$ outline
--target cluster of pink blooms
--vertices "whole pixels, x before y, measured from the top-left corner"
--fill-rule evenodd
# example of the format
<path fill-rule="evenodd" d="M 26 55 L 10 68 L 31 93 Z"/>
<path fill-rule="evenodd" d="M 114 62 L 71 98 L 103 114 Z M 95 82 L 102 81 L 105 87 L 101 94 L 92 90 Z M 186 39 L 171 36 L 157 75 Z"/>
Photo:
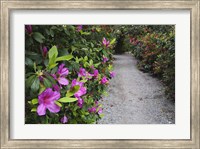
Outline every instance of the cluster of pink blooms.
<path fill-rule="evenodd" d="M 106 63 L 109 59 L 103 55 L 103 63 Z"/>
<path fill-rule="evenodd" d="M 139 42 L 138 40 L 134 38 L 130 38 L 130 43 L 136 46 Z"/>
<path fill-rule="evenodd" d="M 84 27 L 82 25 L 78 25 L 76 28 L 76 29 L 79 33 L 82 29 Z"/>
<path fill-rule="evenodd" d="M 37 108 L 37 112 L 39 116 L 46 115 L 46 111 L 47 109 L 52 113 L 58 113 L 61 108 L 54 102 L 61 98 L 60 89 L 64 86 L 65 86 L 69 85 L 69 81 L 66 77 L 68 76 L 69 72 L 68 68 L 65 67 L 65 64 L 61 63 L 63 64 L 60 64 L 56 73 L 50 75 L 57 81 L 58 84 L 56 84 L 52 85 L 52 88 L 46 88 L 43 92 L 38 95 L 38 102 L 39 104 Z M 84 101 L 81 97 L 87 93 L 87 88 L 85 87 L 83 82 L 77 81 L 77 79 L 73 79 L 71 83 L 71 89 L 75 86 L 79 85 L 79 89 L 75 94 L 74 92 L 74 97 L 77 98 L 77 105 L 81 108 L 83 107 Z M 91 67 L 93 71 L 92 73 L 87 72 L 82 66 L 79 70 L 78 75 L 79 78 L 83 77 L 89 80 L 93 78 L 96 79 L 100 78 L 99 77 L 99 71 L 92 66 Z M 96 113 L 100 114 L 102 113 L 102 109 L 103 108 L 99 107 L 97 100 L 94 106 L 87 110 L 91 113 Z M 105 85 L 109 83 L 108 77 L 104 76 L 103 76 L 100 81 L 100 85 L 101 84 Z M 47 57 L 48 49 L 45 45 L 42 49 L 42 50 L 43 57 Z M 110 42 L 105 39 L 104 37 L 102 42 L 105 47 L 109 47 Z M 61 123 L 67 123 L 68 119 L 66 115 L 65 115 L 60 119 Z M 25 28 L 27 33 L 30 34 L 32 33 L 32 27 L 28 25 Z M 103 63 L 105 63 L 109 60 L 107 57 L 103 56 Z M 77 26 L 77 31 L 83 30 L 82 29 L 82 25 L 78 25 L 80 26 Z M 115 72 L 110 72 L 110 76 L 112 79 L 115 75 Z M 43 81 L 43 77 L 41 76 L 39 77 L 40 81 Z"/>
<path fill-rule="evenodd" d="M 99 107 L 98 101 L 95 101 L 95 106 L 94 106 L 90 108 L 88 108 L 88 112 L 92 113 L 96 113 L 97 111 L 98 114 L 102 114 L 103 110 L 101 107 Z"/>
<path fill-rule="evenodd" d="M 108 47 L 110 45 L 110 41 L 106 40 L 106 38 L 104 36 L 102 43 L 105 47 Z"/>

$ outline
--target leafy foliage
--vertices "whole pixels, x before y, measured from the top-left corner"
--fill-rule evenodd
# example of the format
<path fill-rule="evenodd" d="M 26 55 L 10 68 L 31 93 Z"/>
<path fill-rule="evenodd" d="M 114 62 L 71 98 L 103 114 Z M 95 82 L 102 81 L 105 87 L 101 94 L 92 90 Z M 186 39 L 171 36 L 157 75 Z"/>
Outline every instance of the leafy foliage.
<path fill-rule="evenodd" d="M 175 97 L 175 26 L 167 25 L 158 25 L 160 26 L 152 25 L 143 26 L 145 25 L 141 26 L 134 26 L 130 28 L 129 27 L 129 32 L 128 36 L 130 40 L 131 46 L 132 44 L 131 51 L 133 54 L 139 61 L 138 60 L 138 65 L 139 69 L 145 72 L 149 72 L 153 75 L 157 77 L 162 80 L 162 81 L 166 86 L 166 92 L 168 96 L 174 99 Z"/>
<path fill-rule="evenodd" d="M 113 34 L 112 26 L 90 26 L 86 25 L 84 26 L 80 25 L 76 26 L 72 25 L 27 25 L 25 28 L 25 76 L 26 76 L 25 81 L 25 122 L 31 124 L 57 124 L 61 123 L 74 124 L 87 124 L 94 123 L 103 116 L 101 105 L 97 102 L 105 91 L 107 84 L 101 83 L 102 78 L 106 76 L 107 80 L 111 79 L 110 72 L 112 71 L 111 67 L 113 58 L 112 56 L 115 43 L 115 34 Z M 105 38 L 107 45 L 106 45 L 101 41 Z M 104 62 L 105 56 L 108 60 Z M 96 109 L 91 112 L 91 108 Z"/>

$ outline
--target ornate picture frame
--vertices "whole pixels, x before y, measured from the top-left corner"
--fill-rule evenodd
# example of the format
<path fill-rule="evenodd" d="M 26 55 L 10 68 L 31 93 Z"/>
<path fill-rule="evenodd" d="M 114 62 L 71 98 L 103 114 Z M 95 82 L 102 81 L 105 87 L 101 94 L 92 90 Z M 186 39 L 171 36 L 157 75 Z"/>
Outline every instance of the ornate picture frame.
<path fill-rule="evenodd" d="M 11 1 L 5 0 L 1 2 L 1 70 L 1 81 L 1 91 L 0 89 L 1 95 L 1 128 L 1 148 L 70 148 L 194 148 L 196 149 L 200 147 L 200 137 L 199 139 L 200 131 L 200 118 L 199 111 L 200 107 L 199 103 L 200 95 L 200 82 L 199 78 L 200 76 L 199 72 L 200 66 L 200 29 L 199 31 L 200 23 L 200 11 L 199 13 L 200 4 L 199 6 L 200 0 L 190 1 L 121 1 L 66 1 L 23 1 L 19 0 Z M 10 87 L 11 83 L 9 79 L 10 73 L 10 12 L 15 9 L 22 10 L 36 9 L 43 10 L 41 9 L 52 10 L 72 9 L 75 10 L 83 9 L 85 10 L 89 9 L 91 10 L 96 9 L 107 10 L 116 9 L 114 10 L 122 9 L 153 10 L 157 10 L 161 9 L 168 10 L 190 10 L 191 20 L 191 53 L 191 59 L 190 63 L 191 67 L 190 74 L 191 72 L 191 91 L 190 95 L 191 99 L 190 127 L 191 139 L 185 140 L 124 140 L 108 140 L 104 139 L 96 140 L 38 140 L 20 140 L 10 139 L 9 135 L 10 133 L 10 105 Z"/>

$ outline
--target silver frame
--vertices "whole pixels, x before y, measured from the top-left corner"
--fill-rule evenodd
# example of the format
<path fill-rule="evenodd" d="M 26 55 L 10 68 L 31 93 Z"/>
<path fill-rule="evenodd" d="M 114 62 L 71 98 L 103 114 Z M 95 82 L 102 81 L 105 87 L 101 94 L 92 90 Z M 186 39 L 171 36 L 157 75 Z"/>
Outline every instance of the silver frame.
<path fill-rule="evenodd" d="M 126 1 L 121 0 L 117 1 L 67 1 L 27 1 L 15 0 L 11 1 L 7 0 L 3 0 L 1 3 L 1 48 L 0 63 L 1 61 L 0 70 L 0 82 L 1 104 L 0 102 L 1 110 L 0 124 L 1 136 L 1 148 L 192 148 L 196 149 L 200 148 L 200 137 L 199 139 L 200 131 L 200 118 L 199 111 L 200 107 L 199 103 L 200 95 L 200 82 L 199 78 L 200 76 L 199 72 L 200 64 L 200 33 L 199 29 L 200 25 L 200 13 L 199 11 L 200 7 L 199 0 L 195 0 L 191 1 L 190 0 L 176 1 L 130 1 L 132 0 Z M 10 33 L 9 22 L 10 12 L 14 9 L 25 10 L 38 9 L 52 9 L 56 10 L 67 9 L 79 10 L 82 9 L 102 9 L 100 10 L 124 9 L 155 10 L 155 9 L 178 10 L 190 10 L 191 18 L 191 71 L 190 69 L 191 77 L 191 89 L 190 93 L 191 101 L 191 139 L 185 140 L 116 140 L 18 140 L 10 139 L 9 134 L 10 134 L 9 125 L 10 127 L 9 106 L 10 91 L 9 82 L 9 70 L 10 66 L 9 57 L 10 53 L 9 49 L 10 39 Z"/>

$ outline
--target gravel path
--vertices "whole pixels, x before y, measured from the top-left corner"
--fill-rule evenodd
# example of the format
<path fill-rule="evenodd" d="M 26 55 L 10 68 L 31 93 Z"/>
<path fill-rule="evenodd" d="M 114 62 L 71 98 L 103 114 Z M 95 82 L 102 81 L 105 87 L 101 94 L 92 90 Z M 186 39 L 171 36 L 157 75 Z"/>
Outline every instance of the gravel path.
<path fill-rule="evenodd" d="M 164 88 L 160 82 L 155 78 L 151 77 L 148 73 L 144 73 L 139 70 L 136 65 L 137 61 L 129 54 L 125 54 L 121 55 L 115 55 L 114 68 L 115 73 L 116 71 L 116 76 L 111 80 L 109 85 L 108 90 L 109 95 L 101 100 L 100 101 L 103 105 L 103 112 L 105 115 L 102 119 L 97 122 L 100 124 L 168 124 L 175 123 L 175 105 L 173 101 L 166 98 L 164 94 Z"/>

